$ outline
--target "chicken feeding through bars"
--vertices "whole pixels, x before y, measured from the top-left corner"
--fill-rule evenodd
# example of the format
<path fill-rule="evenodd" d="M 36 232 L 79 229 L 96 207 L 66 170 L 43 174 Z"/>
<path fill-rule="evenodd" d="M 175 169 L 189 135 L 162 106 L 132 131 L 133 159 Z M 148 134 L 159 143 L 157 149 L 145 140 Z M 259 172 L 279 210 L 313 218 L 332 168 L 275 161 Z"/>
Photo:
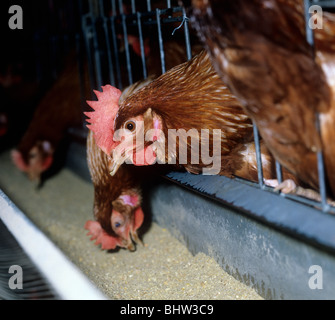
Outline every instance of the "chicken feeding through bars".
<path fill-rule="evenodd" d="M 94 0 L 82 5 L 82 26 L 87 55 L 90 67 L 91 88 L 98 88 L 108 83 L 121 90 L 130 85 L 153 74 L 157 76 L 164 73 L 174 66 L 192 58 L 202 47 L 197 38 L 189 30 L 189 18 L 184 8 L 179 6 L 178 1 L 128 1 L 114 0 L 110 1 Z M 291 194 L 281 194 L 286 198 L 296 200 L 306 205 L 312 206 L 324 211 L 335 213 L 334 208 L 327 203 L 324 162 L 322 152 L 318 152 L 318 171 L 320 190 L 320 197 L 317 201 Z M 253 131 L 258 172 L 258 186 L 265 191 L 273 192 L 273 188 L 265 184 L 262 165 L 261 139 L 257 127 L 253 123 Z M 324 8 L 335 7 L 335 1 L 309 1 L 304 1 L 305 9 L 305 21 L 307 25 L 311 15 L 308 9 L 315 4 Z M 279 184 L 283 182 L 282 166 L 276 160 L 275 167 L 276 177 Z M 313 46 L 313 36 L 310 28 L 306 28 L 306 36 L 309 43 Z M 239 182 L 255 185 L 254 182 L 244 180 L 236 177 Z M 172 57 L 172 50 L 177 57 L 174 61 Z"/>

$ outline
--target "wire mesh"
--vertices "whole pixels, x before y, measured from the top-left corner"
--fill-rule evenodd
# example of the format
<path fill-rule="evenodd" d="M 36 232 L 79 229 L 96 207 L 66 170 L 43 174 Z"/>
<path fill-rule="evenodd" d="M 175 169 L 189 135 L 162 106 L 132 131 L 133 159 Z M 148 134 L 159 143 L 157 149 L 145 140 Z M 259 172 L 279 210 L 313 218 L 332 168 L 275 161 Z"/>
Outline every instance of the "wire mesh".
<path fill-rule="evenodd" d="M 92 81 L 92 87 L 99 87 L 104 83 L 110 83 L 117 86 L 121 90 L 126 86 L 148 76 L 145 47 L 145 38 L 146 32 L 152 33 L 155 28 L 158 53 L 161 65 L 161 73 L 165 73 L 167 69 L 165 63 L 165 35 L 164 31 L 170 24 L 170 34 L 178 33 L 179 35 L 183 32 L 185 43 L 185 61 L 192 58 L 192 41 L 189 30 L 188 19 L 183 8 L 178 6 L 178 1 L 127 1 L 117 0 L 106 1 L 100 0 L 96 10 L 92 4 L 96 0 L 88 0 L 87 12 L 82 12 L 82 24 L 89 64 L 94 65 L 90 69 L 90 77 Z M 324 161 L 322 151 L 317 154 L 318 161 L 319 189 L 321 201 L 317 201 L 291 194 L 280 193 L 280 196 L 290 199 L 326 212 L 335 213 L 335 208 L 327 203 L 325 171 Z M 267 186 L 264 181 L 261 159 L 260 138 L 256 127 L 254 124 L 254 135 L 258 172 L 258 183 L 237 178 L 238 181 L 256 186 L 267 192 L 274 192 L 272 187 Z M 309 44 L 314 46 L 313 30 L 309 28 L 307 22 L 310 17 L 309 9 L 311 5 L 318 5 L 324 9 L 335 8 L 335 1 L 328 1 L 304 0 L 305 7 L 306 37 Z M 139 51 L 137 57 L 131 49 L 131 40 L 134 35 L 139 39 Z M 279 183 L 283 182 L 282 169 L 280 163 L 276 161 L 276 176 Z M 108 73 L 100 72 L 108 69 Z M 315 124 L 319 129 L 319 122 Z"/>

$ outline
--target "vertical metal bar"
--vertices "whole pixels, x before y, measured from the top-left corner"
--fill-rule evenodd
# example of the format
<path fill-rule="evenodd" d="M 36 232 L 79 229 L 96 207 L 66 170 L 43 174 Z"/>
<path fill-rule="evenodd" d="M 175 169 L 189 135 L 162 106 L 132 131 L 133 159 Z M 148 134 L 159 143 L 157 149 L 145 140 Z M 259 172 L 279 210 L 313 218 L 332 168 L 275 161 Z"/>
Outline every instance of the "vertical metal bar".
<path fill-rule="evenodd" d="M 264 188 L 263 172 L 262 165 L 261 153 L 260 146 L 260 140 L 258 130 L 255 124 L 253 124 L 254 141 L 255 143 L 256 156 L 257 166 L 258 180 L 260 188 Z"/>
<path fill-rule="evenodd" d="M 133 82 L 131 66 L 130 54 L 129 49 L 128 36 L 127 32 L 126 17 L 123 12 L 122 4 L 122 0 L 119 0 L 120 12 L 122 16 L 122 25 L 124 37 L 124 44 L 125 48 L 126 56 L 127 67 L 129 84 L 131 85 Z"/>
<path fill-rule="evenodd" d="M 156 18 L 157 22 L 158 34 L 159 48 L 160 52 L 161 64 L 162 74 L 165 73 L 166 69 L 165 64 L 165 57 L 163 41 L 161 28 L 160 15 L 160 11 L 157 7 L 156 12 Z"/>
<path fill-rule="evenodd" d="M 117 43 L 117 39 L 115 27 L 115 21 L 116 11 L 113 11 L 113 15 L 114 14 L 111 18 L 111 22 L 112 38 L 113 47 L 114 51 L 115 61 L 116 75 L 118 83 L 118 87 L 121 91 L 123 88 L 121 76 L 120 64 L 119 59 L 119 55 Z"/>
<path fill-rule="evenodd" d="M 319 185 L 321 200 L 322 208 L 325 212 L 329 209 L 329 205 L 327 203 L 327 195 L 325 177 L 324 159 L 322 150 L 317 152 L 317 165 L 319 181 Z M 320 122 L 319 115 L 317 112 L 316 117 L 316 126 L 318 134 L 320 135 L 321 130 L 320 129 Z"/>
<path fill-rule="evenodd" d="M 167 8 L 171 8 L 171 0 L 167 0 Z"/>
<path fill-rule="evenodd" d="M 131 2 L 132 14 L 135 14 L 136 12 L 135 0 L 131 0 Z"/>
<path fill-rule="evenodd" d="M 322 150 L 317 152 L 317 166 L 319 182 L 319 189 L 321 200 L 322 210 L 326 212 L 329 208 L 329 205 L 327 203 L 326 180 L 325 182 L 325 171 L 323 154 Z M 314 34 L 312 29 L 308 25 L 307 21 L 309 21 L 310 15 L 309 11 L 310 5 L 310 0 L 304 0 L 305 25 L 306 31 L 306 40 L 314 50 Z M 319 115 L 320 114 L 316 113 L 316 122 L 315 124 L 319 137 L 321 136 L 321 132 Z"/>
<path fill-rule="evenodd" d="M 278 184 L 281 184 L 283 181 L 282 173 L 282 169 L 281 164 L 277 161 L 275 161 L 276 172 L 276 176 L 278 181 Z"/>
<path fill-rule="evenodd" d="M 139 34 L 139 38 L 141 54 L 142 65 L 143 73 L 143 77 L 144 79 L 147 78 L 147 74 L 145 57 L 145 53 L 143 39 L 142 28 L 141 17 L 141 13 L 139 12 L 137 12 L 137 21 Z"/>
<path fill-rule="evenodd" d="M 104 15 L 104 9 L 103 0 L 100 0 L 100 12 L 102 16 L 103 21 L 103 25 L 105 38 L 107 54 L 107 58 L 109 74 L 109 81 L 114 87 L 115 85 L 115 80 L 113 68 L 113 64 L 111 54 L 111 48 L 109 39 L 108 34 L 109 36 L 107 25 L 107 19 Z"/>
<path fill-rule="evenodd" d="M 112 10 L 112 16 L 110 19 L 112 38 L 112 42 L 114 54 L 115 62 L 115 66 L 116 76 L 118 84 L 118 87 L 121 91 L 123 88 L 120 67 L 119 59 L 119 55 L 117 43 L 117 39 L 115 27 L 115 18 L 117 14 L 116 4 L 116 0 L 112 0 L 111 2 Z"/>
<path fill-rule="evenodd" d="M 91 48 L 90 43 L 89 36 L 91 35 L 91 31 L 90 30 L 87 26 L 86 19 L 87 21 L 87 17 L 83 15 L 82 20 L 82 31 L 84 36 L 85 42 L 86 51 L 88 62 L 89 72 L 89 76 L 90 84 L 91 88 L 95 88 L 96 86 L 94 79 L 94 75 L 93 60 L 92 54 L 90 48 Z M 93 91 L 91 91 L 92 98 L 94 98 L 93 93 Z"/>
<path fill-rule="evenodd" d="M 119 10 L 121 15 L 124 14 L 122 0 L 118 0 L 119 6 Z"/>
<path fill-rule="evenodd" d="M 184 26 L 185 42 L 186 46 L 187 60 L 190 60 L 192 57 L 192 53 L 191 49 L 190 38 L 188 24 L 188 20 L 186 16 L 185 8 L 183 8 Z"/>
<path fill-rule="evenodd" d="M 115 16 L 116 16 L 116 1 L 114 0 L 111 1 L 112 9 L 112 15 Z"/>
<path fill-rule="evenodd" d="M 80 83 L 80 93 L 81 99 L 80 99 L 82 111 L 85 111 L 86 109 L 87 104 L 85 103 L 86 99 L 85 94 L 85 78 L 84 57 L 83 38 L 87 38 L 87 35 L 83 33 L 83 21 L 84 20 L 80 20 L 81 24 L 81 25 L 76 26 L 76 33 L 75 37 L 76 41 L 76 47 L 78 59 L 78 67 Z M 82 2 L 83 1 L 79 0 L 77 2 L 77 6 L 79 14 L 79 16 L 83 19 L 83 13 Z M 86 124 L 85 117 L 83 113 L 81 113 L 82 119 L 81 124 L 82 122 L 82 128 L 86 133 L 87 129 Z M 86 54 L 88 54 L 87 51 Z"/>
<path fill-rule="evenodd" d="M 308 0 L 304 0 L 304 7 L 305 23 L 306 39 L 309 44 L 313 47 L 314 47 L 314 37 L 313 30 L 310 28 L 309 27 L 307 21 L 309 20 L 310 14 L 309 15 L 310 1 Z"/>
<path fill-rule="evenodd" d="M 78 66 L 78 74 L 80 86 L 80 100 L 82 111 L 85 111 L 85 106 L 87 105 L 85 102 L 85 83 L 84 64 L 82 51 L 81 44 L 81 37 L 79 33 L 77 33 L 75 38 L 76 44 L 76 54 L 78 58 L 77 60 Z M 85 117 L 83 113 L 81 113 L 82 121 L 81 121 L 83 129 L 86 131 L 87 129 L 85 119 Z"/>
<path fill-rule="evenodd" d="M 105 16 L 104 15 L 104 9 L 103 0 L 99 0 L 99 12 L 101 17 Z"/>
<path fill-rule="evenodd" d="M 151 11 L 151 1 L 149 0 L 147 0 L 147 11 Z"/>
<path fill-rule="evenodd" d="M 91 20 L 92 27 L 94 55 L 95 64 L 96 84 L 99 89 L 101 87 L 103 83 L 102 84 L 101 64 L 99 50 L 97 34 L 95 23 L 96 23 L 96 19 L 94 15 L 92 3 L 93 2 L 89 1 L 89 8 Z"/>

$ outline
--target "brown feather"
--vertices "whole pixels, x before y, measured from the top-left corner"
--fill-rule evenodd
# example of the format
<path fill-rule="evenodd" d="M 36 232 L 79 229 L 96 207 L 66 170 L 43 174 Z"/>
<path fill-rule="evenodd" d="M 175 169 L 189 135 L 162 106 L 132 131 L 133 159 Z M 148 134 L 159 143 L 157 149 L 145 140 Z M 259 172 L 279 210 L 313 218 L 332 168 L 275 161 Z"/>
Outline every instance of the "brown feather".
<path fill-rule="evenodd" d="M 164 120 L 163 131 L 168 138 L 168 129 L 197 129 L 199 133 L 201 129 L 210 129 L 210 143 L 212 142 L 212 129 L 223 129 L 222 139 L 225 143 L 221 153 L 226 156 L 223 160 L 222 168 L 222 174 L 231 175 L 235 169 L 240 167 L 242 157 L 240 153 L 242 143 L 252 141 L 252 125 L 236 98 L 231 94 L 230 90 L 226 87 L 212 67 L 207 54 L 203 52 L 190 61 L 173 68 L 133 95 L 120 104 L 120 108 L 115 121 L 115 130 L 119 129 L 126 120 L 144 113 L 149 108 Z M 186 164 L 185 169 L 197 174 L 207 164 L 201 163 L 197 166 Z M 187 148 L 191 148 L 190 143 Z M 167 160 L 170 155 L 166 155 Z"/>
<path fill-rule="evenodd" d="M 180 163 L 180 156 L 176 154 L 169 154 L 165 146 L 165 163 L 172 158 L 176 158 L 176 166 L 181 165 L 188 171 L 192 173 L 202 173 L 203 168 L 209 167 L 207 162 L 191 163 L 192 139 L 197 139 L 202 129 L 209 129 L 209 142 L 199 141 L 202 148 L 209 143 L 210 156 L 218 153 L 213 148 L 213 129 L 221 129 L 221 150 L 218 154 L 221 162 L 220 174 L 231 177 L 238 175 L 244 178 L 257 181 L 257 169 L 255 149 L 253 143 L 253 131 L 252 124 L 240 103 L 222 81 L 213 68 L 207 54 L 204 51 L 191 60 L 173 68 L 122 102 L 115 121 L 115 130 L 123 128 L 125 121 L 143 115 L 145 131 L 151 129 L 154 117 L 158 117 L 162 123 L 162 129 L 167 142 L 171 129 L 183 129 L 188 132 L 193 129 L 197 130 L 186 140 L 187 148 L 187 163 Z M 264 157 L 268 162 L 264 171 L 266 180 L 275 178 L 274 160 L 264 145 L 262 151 Z M 181 142 L 177 140 L 176 149 L 177 151 Z M 244 153 L 248 147 L 253 153 Z"/>
<path fill-rule="evenodd" d="M 313 50 L 306 40 L 303 10 L 303 1 L 283 0 L 227 0 L 223 1 L 215 0 L 202 1 L 194 0 L 189 12 L 192 22 L 211 57 L 214 67 L 243 105 L 247 114 L 255 121 L 268 148 L 281 164 L 313 188 L 318 188 L 317 160 L 316 152 L 324 149 L 328 179 L 331 185 L 332 194 L 335 194 L 335 165 L 333 159 L 335 155 L 335 149 L 332 145 L 330 137 L 333 130 L 334 71 L 332 83 L 323 71 L 324 63 L 320 64 L 321 55 L 317 61 Z M 331 18 L 325 17 L 325 31 L 316 30 L 316 44 L 318 49 L 334 51 L 334 25 Z M 316 127 L 316 112 L 321 113 L 322 137 L 320 140 Z M 330 57 L 323 56 L 327 61 L 329 67 Z"/>
<path fill-rule="evenodd" d="M 89 131 L 87 139 L 87 157 L 88 165 L 94 187 L 94 215 L 96 219 L 101 225 L 105 231 L 111 235 L 116 236 L 116 235 L 111 226 L 111 218 L 113 207 L 113 201 L 117 200 L 123 193 L 138 195 L 140 204 L 141 200 L 141 193 L 139 181 L 137 180 L 136 175 L 132 172 L 131 167 L 124 164 L 119 169 L 115 176 L 112 177 L 109 173 L 109 158 L 95 143 L 92 131 Z M 121 211 L 130 216 L 131 212 L 124 205 Z M 118 208 L 120 211 L 120 204 Z"/>

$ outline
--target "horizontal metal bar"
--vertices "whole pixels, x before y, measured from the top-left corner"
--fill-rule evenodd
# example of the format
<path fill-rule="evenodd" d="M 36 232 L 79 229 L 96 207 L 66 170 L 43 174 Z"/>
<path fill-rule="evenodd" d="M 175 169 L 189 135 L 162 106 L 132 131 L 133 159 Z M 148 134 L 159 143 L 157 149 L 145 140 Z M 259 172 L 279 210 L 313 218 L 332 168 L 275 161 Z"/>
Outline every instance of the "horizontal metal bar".
<path fill-rule="evenodd" d="M 318 201 L 303 197 L 298 195 L 292 194 L 287 194 L 283 193 L 275 192 L 273 187 L 267 186 L 265 183 L 262 189 L 262 190 L 266 191 L 290 200 L 294 201 L 303 205 L 311 207 L 315 209 L 316 210 L 322 211 L 322 204 Z M 259 184 L 252 181 L 246 180 L 235 176 L 234 180 L 240 183 L 257 188 L 259 188 Z M 327 212 L 333 214 L 335 214 L 335 207 L 330 205 Z"/>
<path fill-rule="evenodd" d="M 165 9 L 160 9 L 161 16 L 162 15 L 169 15 L 172 13 L 176 13 L 180 12 L 181 13 L 183 12 L 183 8 L 181 7 L 171 7 L 173 8 Z M 121 19 L 122 17 L 122 15 L 125 15 L 127 20 L 132 20 L 136 21 L 137 16 L 137 13 L 133 14 L 133 13 L 129 14 L 122 14 L 116 15 L 115 16 L 116 19 Z M 140 12 L 143 19 L 150 18 L 154 18 L 156 15 L 156 11 L 148 11 L 146 12 Z M 170 18 L 173 19 L 173 17 Z"/>
<path fill-rule="evenodd" d="M 279 195 L 272 192 L 266 192 L 255 184 L 253 186 L 242 183 L 236 179 L 231 179 L 224 176 L 213 176 L 197 175 L 181 172 L 172 172 L 166 175 L 166 178 L 192 190 L 240 211 L 255 219 L 295 237 L 301 238 L 318 247 L 322 247 L 326 250 L 335 253 L 335 239 L 334 235 L 335 225 L 335 216 L 321 211 L 309 206 L 303 205 L 288 198 L 283 198 Z"/>
<path fill-rule="evenodd" d="M 323 8 L 335 8 L 335 1 L 310 1 L 312 5 L 318 5 L 322 7 Z"/>
<path fill-rule="evenodd" d="M 167 18 L 161 18 L 160 21 L 161 25 L 169 24 L 171 23 L 178 22 L 182 22 L 183 20 L 183 16 L 177 16 L 179 17 Z M 157 21 L 155 20 L 143 20 L 143 17 L 141 12 L 141 20 L 142 26 L 153 26 L 157 25 Z M 116 16 L 111 16 L 113 17 L 105 17 L 105 19 L 110 19 L 110 20 L 114 19 L 115 23 L 115 26 L 118 31 L 120 31 L 122 27 L 122 20 L 119 21 Z M 136 20 L 129 21 L 126 21 L 127 28 L 128 27 L 137 27 L 138 25 L 137 14 L 136 16 Z M 85 23 L 89 26 L 93 23 L 90 21 Z M 125 18 L 127 20 L 127 16 L 124 16 Z M 122 19 L 123 16 L 119 16 Z M 96 22 L 99 23 L 99 22 L 100 21 Z"/>

